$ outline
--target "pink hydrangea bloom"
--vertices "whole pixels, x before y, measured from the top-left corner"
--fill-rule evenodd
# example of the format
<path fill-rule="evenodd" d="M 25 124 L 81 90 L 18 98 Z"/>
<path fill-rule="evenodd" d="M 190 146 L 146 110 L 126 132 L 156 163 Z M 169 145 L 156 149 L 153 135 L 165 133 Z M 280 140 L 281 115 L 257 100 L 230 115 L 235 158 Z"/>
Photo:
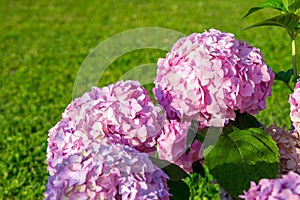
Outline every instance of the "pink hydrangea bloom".
<path fill-rule="evenodd" d="M 300 133 L 299 133 L 295 131 L 292 133 L 292 135 L 296 140 L 295 139 L 296 142 L 296 146 L 295 144 L 296 150 L 296 151 L 299 161 L 300 159 Z"/>
<path fill-rule="evenodd" d="M 294 136 L 291 132 L 284 129 L 284 127 L 280 128 L 276 126 L 276 123 L 275 123 L 267 128 L 265 126 L 264 128 L 271 136 L 275 141 L 279 149 L 280 157 L 280 170 L 279 175 L 285 174 L 289 172 L 289 171 L 293 171 L 297 173 L 300 173 L 300 166 L 299 149 L 297 145 L 300 141 L 297 137 Z"/>
<path fill-rule="evenodd" d="M 201 147 L 201 143 L 196 140 L 191 145 L 187 147 L 187 137 L 189 128 L 191 123 L 189 122 L 180 123 L 175 120 L 170 120 L 172 121 L 167 121 L 163 129 L 163 134 L 159 137 L 158 142 L 158 154 L 161 159 L 167 160 L 179 166 L 187 172 L 192 172 L 192 166 L 193 162 L 197 161 L 203 158 Z M 185 153 L 189 147 L 188 155 Z"/>
<path fill-rule="evenodd" d="M 160 107 L 154 105 L 146 90 L 136 81 L 120 81 L 103 88 L 92 87 L 91 91 L 84 94 L 69 104 L 62 115 L 62 119 L 49 132 L 47 155 L 48 170 L 52 176 L 55 171 L 55 166 L 70 155 L 80 152 L 89 146 L 89 143 L 96 140 L 100 140 L 105 137 L 115 143 L 126 144 L 142 152 L 150 153 L 156 151 L 156 141 L 162 130 L 164 122 L 164 116 Z"/>
<path fill-rule="evenodd" d="M 290 96 L 289 100 L 290 106 L 290 117 L 294 127 L 297 132 L 300 133 L 300 81 L 298 80 L 294 89 L 294 91 Z"/>
<path fill-rule="evenodd" d="M 258 111 L 266 108 L 266 97 L 271 95 L 271 88 L 274 78 L 274 74 L 269 67 L 266 66 L 261 52 L 257 49 L 242 41 L 238 41 L 233 34 L 228 33 L 224 33 L 214 29 L 210 30 L 201 34 L 195 33 L 181 39 L 175 43 L 170 52 L 167 53 L 166 58 L 162 58 L 158 60 L 158 67 L 154 90 L 155 96 L 158 101 L 166 110 L 169 119 L 173 119 L 186 121 L 197 120 L 201 122 L 201 126 L 218 126 L 225 122 L 225 119 L 234 119 L 235 115 L 234 110 L 239 110 L 241 113 L 246 112 L 255 115 Z"/>
<path fill-rule="evenodd" d="M 151 163 L 147 153 L 142 153 L 126 145 L 103 142 L 99 143 L 93 142 L 85 151 L 71 155 L 56 166 L 56 173 L 48 178 L 45 195 L 47 200 L 66 199 L 92 199 L 106 199 L 113 200 L 126 199 L 130 200 L 149 199 L 157 199 L 165 200 L 169 199 L 169 194 L 167 184 L 168 176 L 160 169 Z"/>
<path fill-rule="evenodd" d="M 288 175 L 283 175 L 282 178 L 274 179 L 261 179 L 257 185 L 253 182 L 251 182 L 251 185 L 249 190 L 248 191 L 244 191 L 244 195 L 241 195 L 240 198 L 248 200 L 265 200 L 269 199 L 290 200 L 296 200 L 300 199 L 300 176 L 292 171 L 287 174 Z"/>

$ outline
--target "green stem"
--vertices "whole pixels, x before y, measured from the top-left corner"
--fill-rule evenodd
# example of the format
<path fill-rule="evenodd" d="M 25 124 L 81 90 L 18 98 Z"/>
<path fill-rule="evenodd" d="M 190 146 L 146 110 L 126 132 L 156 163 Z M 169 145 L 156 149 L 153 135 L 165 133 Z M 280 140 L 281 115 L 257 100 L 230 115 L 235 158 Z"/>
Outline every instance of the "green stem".
<path fill-rule="evenodd" d="M 288 83 L 284 82 L 284 84 L 288 87 L 291 92 L 293 92 L 294 91 L 290 85 Z"/>
<path fill-rule="evenodd" d="M 293 71 L 294 77 L 295 79 L 298 75 L 297 69 L 296 54 L 296 37 L 292 37 L 292 57 Z"/>

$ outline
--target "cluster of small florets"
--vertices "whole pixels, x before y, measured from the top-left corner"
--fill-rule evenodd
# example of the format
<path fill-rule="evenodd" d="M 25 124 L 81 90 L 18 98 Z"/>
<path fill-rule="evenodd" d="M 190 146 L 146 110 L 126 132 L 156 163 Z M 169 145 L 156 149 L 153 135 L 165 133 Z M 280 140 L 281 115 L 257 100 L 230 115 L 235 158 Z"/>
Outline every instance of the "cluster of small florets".
<path fill-rule="evenodd" d="M 49 177 L 45 195 L 47 199 L 107 199 L 169 199 L 167 183 L 168 176 L 159 168 L 152 164 L 146 153 L 142 153 L 126 145 L 119 144 L 115 144 L 108 142 L 101 141 L 100 143 L 94 142 L 83 152 L 74 154 L 65 159 L 57 165 L 55 174 Z"/>
<path fill-rule="evenodd" d="M 294 91 L 290 96 L 289 100 L 290 106 L 290 116 L 292 123 L 293 121 L 293 126 L 295 130 L 299 133 L 300 133 L 300 81 L 298 81 L 295 86 Z"/>
<path fill-rule="evenodd" d="M 164 115 L 161 111 L 160 107 L 154 105 L 146 90 L 136 81 L 121 81 L 103 88 L 93 87 L 91 92 L 87 92 L 80 97 L 74 100 L 66 109 L 62 116 L 62 120 L 52 128 L 49 132 L 47 155 L 48 169 L 50 176 L 47 183 L 45 195 L 47 199 L 59 199 L 63 198 L 74 199 L 169 199 L 168 188 L 166 184 L 168 177 L 162 170 L 153 165 L 146 153 L 153 154 L 156 149 L 157 140 L 161 133 L 164 122 Z"/>
<path fill-rule="evenodd" d="M 86 148 L 92 141 L 107 138 L 113 142 L 128 145 L 142 152 L 150 153 L 156 151 L 156 140 L 161 134 L 164 122 L 164 116 L 161 112 L 161 108 L 155 105 L 149 96 L 147 91 L 136 81 L 121 81 L 103 88 L 93 87 L 91 91 L 76 99 L 68 106 L 62 116 L 62 120 L 52 128 L 49 132 L 47 155 L 48 169 L 51 175 L 55 170 L 55 166 L 70 155 L 80 152 Z"/>
<path fill-rule="evenodd" d="M 198 140 L 192 141 L 187 141 L 188 135 L 188 131 L 191 124 L 190 122 L 178 122 L 175 120 L 170 120 L 172 121 L 167 121 L 163 129 L 162 135 L 158 138 L 158 152 L 159 158 L 170 161 L 170 162 L 174 163 L 179 166 L 187 172 L 192 172 L 192 164 L 197 161 L 204 158 L 203 157 L 201 149 L 202 145 Z"/>
<path fill-rule="evenodd" d="M 240 198 L 250 200 L 257 200 L 276 199 L 293 200 L 300 199 L 300 176 L 292 171 L 287 174 L 288 175 L 283 175 L 282 178 L 274 179 L 261 179 L 257 185 L 253 182 L 251 182 L 251 186 L 249 190 L 248 191 L 244 191 L 244 195 L 241 195 Z"/>
<path fill-rule="evenodd" d="M 295 86 L 294 91 L 290 96 L 289 100 L 290 106 L 290 116 L 291 120 L 293 123 L 292 130 L 292 134 L 295 139 L 296 137 L 296 152 L 298 155 L 298 159 L 300 159 L 300 80 L 299 78 Z"/>
<path fill-rule="evenodd" d="M 158 65 L 157 76 L 155 80 L 155 96 L 160 104 L 165 108 L 169 119 L 183 120 L 186 121 L 197 120 L 201 122 L 201 126 L 221 126 L 225 119 L 234 119 L 235 115 L 234 111 L 238 109 L 241 113 L 246 112 L 251 114 L 255 114 L 266 107 L 266 97 L 271 95 L 271 87 L 273 83 L 274 74 L 269 67 L 267 67 L 259 50 L 242 41 L 238 41 L 232 34 L 225 33 L 212 29 L 201 34 L 195 33 L 183 38 L 176 42 L 169 53 L 165 57 L 158 60 Z"/>
<path fill-rule="evenodd" d="M 297 146 L 299 139 L 293 134 L 289 131 L 285 130 L 284 127 L 280 128 L 276 126 L 276 122 L 274 124 L 266 128 L 264 128 L 271 136 L 276 143 L 278 147 L 280 155 L 280 170 L 279 175 L 285 174 L 289 172 L 289 171 L 293 171 L 297 173 L 300 173 L 300 166 L 299 149 Z"/>

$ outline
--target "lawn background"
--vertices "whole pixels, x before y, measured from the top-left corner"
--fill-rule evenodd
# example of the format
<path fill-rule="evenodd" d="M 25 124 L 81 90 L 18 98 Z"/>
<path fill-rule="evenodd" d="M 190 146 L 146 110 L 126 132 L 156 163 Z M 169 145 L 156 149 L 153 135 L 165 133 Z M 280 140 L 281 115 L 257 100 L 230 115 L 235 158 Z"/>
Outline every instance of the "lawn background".
<path fill-rule="evenodd" d="M 47 142 L 47 131 L 60 120 L 61 114 L 72 99 L 73 86 L 77 71 L 85 57 L 102 41 L 120 32 L 135 28 L 146 27 L 159 27 L 172 29 L 187 34 L 198 32 L 213 28 L 226 32 L 234 33 L 238 39 L 245 40 L 261 50 L 265 56 L 266 63 L 275 71 L 291 69 L 290 44 L 288 34 L 281 28 L 257 28 L 242 32 L 241 29 L 275 13 L 271 11 L 258 13 L 244 20 L 240 20 L 250 7 L 258 4 L 262 0 L 242 1 L 235 0 L 221 1 L 216 0 L 180 1 L 167 0 L 163 1 L 154 0 L 148 1 L 131 0 L 109 1 L 80 1 L 76 0 L 56 1 L 0 0 L 0 137 L 0 199 L 42 199 L 48 175 L 45 161 Z M 159 57 L 163 57 L 167 53 L 160 50 L 148 50 L 135 51 L 127 54 L 116 60 L 106 72 L 99 86 L 115 82 L 119 77 L 132 67 L 145 63 L 155 63 Z M 273 90 L 273 96 L 268 99 L 267 110 L 260 113 L 258 117 L 264 124 L 271 124 L 275 119 L 279 125 L 289 126 L 289 106 L 287 102 L 289 92 L 283 84 L 276 81 Z"/>

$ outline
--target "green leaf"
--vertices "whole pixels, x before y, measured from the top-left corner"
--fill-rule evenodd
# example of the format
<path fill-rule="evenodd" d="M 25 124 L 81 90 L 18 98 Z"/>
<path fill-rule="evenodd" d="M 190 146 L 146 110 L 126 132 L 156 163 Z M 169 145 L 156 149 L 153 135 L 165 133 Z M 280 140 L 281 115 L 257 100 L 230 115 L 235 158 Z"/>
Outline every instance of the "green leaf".
<path fill-rule="evenodd" d="M 279 156 L 278 149 L 274 140 L 264 131 L 260 128 L 251 128 L 247 130 L 237 130 L 227 135 L 222 135 L 209 153 L 205 157 L 206 164 L 212 174 L 223 188 L 234 197 L 238 197 L 243 191 L 248 189 L 251 181 L 257 182 L 263 178 L 275 178 L 279 168 Z"/>
<path fill-rule="evenodd" d="M 283 0 L 269 0 L 267 1 L 262 3 L 255 7 L 250 8 L 249 11 L 242 17 L 244 18 L 257 11 L 265 8 L 269 8 L 276 9 L 282 12 L 287 12 L 287 10 L 282 1 Z"/>
<path fill-rule="evenodd" d="M 262 127 L 260 122 L 252 115 L 247 113 L 240 113 L 239 111 L 235 111 L 236 117 L 234 121 L 230 120 L 229 124 L 228 124 L 224 127 L 223 128 L 222 133 L 226 135 L 236 130 L 237 129 L 241 129 L 258 128 Z M 198 131 L 198 133 L 196 137 L 196 139 L 202 143 L 204 143 L 203 142 L 207 135 L 208 129 L 212 129 L 215 127 L 207 127 Z"/>
<path fill-rule="evenodd" d="M 187 177 L 188 176 L 189 176 L 183 169 L 176 165 L 168 161 L 153 157 L 150 157 L 150 159 L 156 166 L 160 168 L 169 176 L 169 180 L 172 181 L 178 181 Z"/>
<path fill-rule="evenodd" d="M 238 128 L 239 129 L 259 128 L 261 127 L 261 123 L 253 116 L 247 113 L 239 113 L 237 110 L 236 113 L 236 118 L 232 123 L 233 126 Z"/>
<path fill-rule="evenodd" d="M 293 78 L 292 81 L 295 85 L 298 81 L 300 77 L 299 74 L 298 76 Z"/>
<path fill-rule="evenodd" d="M 292 1 L 292 2 L 289 6 L 289 11 L 295 13 L 295 15 L 298 11 L 300 7 L 300 0 L 296 0 Z"/>
<path fill-rule="evenodd" d="M 280 71 L 276 73 L 275 74 L 275 79 L 278 80 L 282 81 L 286 83 L 289 83 L 290 80 L 292 75 L 293 75 L 293 69 L 290 69 L 286 71 Z"/>
<path fill-rule="evenodd" d="M 205 177 L 205 170 L 201 163 L 200 164 L 200 160 L 195 162 L 192 164 L 192 166 L 193 172 L 197 173 L 203 177 Z"/>
<path fill-rule="evenodd" d="M 173 200 L 188 200 L 190 196 L 190 193 L 188 185 L 183 181 L 181 180 L 179 181 L 169 181 L 167 182 L 169 189 L 169 193 L 171 194 L 170 199 Z"/>
<path fill-rule="evenodd" d="M 279 15 L 269 19 L 267 19 L 261 22 L 259 22 L 255 24 L 244 29 L 245 30 L 256 27 L 263 26 L 277 26 L 285 28 L 288 32 L 290 32 L 295 29 L 296 29 L 297 26 L 300 18 L 298 15 L 291 13 L 286 13 L 288 14 Z"/>
<path fill-rule="evenodd" d="M 295 30 L 299 32 L 300 28 L 300 23 L 298 23 L 295 29 L 297 29 Z"/>
<path fill-rule="evenodd" d="M 283 4 L 286 10 L 287 9 L 288 10 L 290 2 L 290 0 L 282 0 Z"/>

